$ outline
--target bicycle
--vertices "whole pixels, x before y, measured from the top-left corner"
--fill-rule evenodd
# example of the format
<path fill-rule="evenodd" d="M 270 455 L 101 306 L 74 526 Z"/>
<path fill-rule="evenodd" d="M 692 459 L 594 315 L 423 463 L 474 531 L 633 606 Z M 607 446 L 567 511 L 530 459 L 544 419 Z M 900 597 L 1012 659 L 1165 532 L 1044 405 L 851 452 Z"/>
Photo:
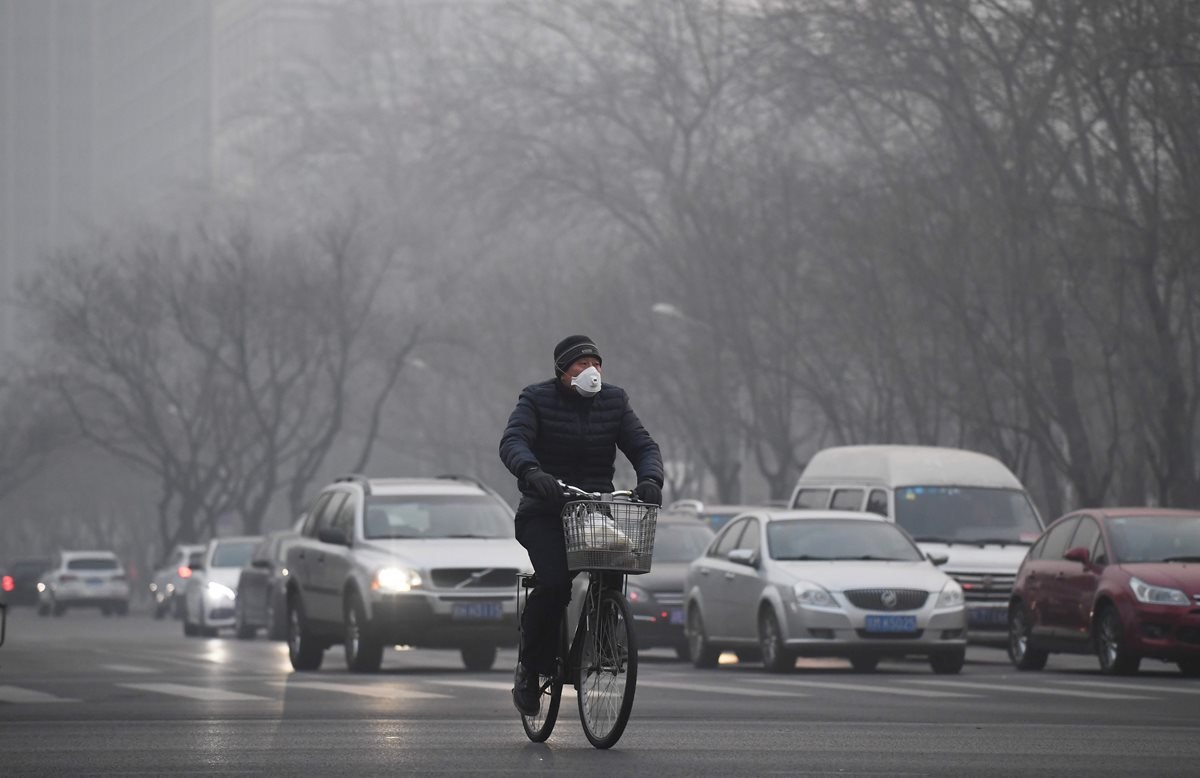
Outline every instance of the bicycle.
<path fill-rule="evenodd" d="M 560 622 L 558 648 L 554 674 L 539 677 L 540 703 L 537 715 L 520 717 L 526 734 L 532 742 L 544 742 L 551 734 L 557 721 L 564 684 L 569 680 L 577 691 L 578 709 L 585 736 L 596 749 L 610 749 L 622 736 L 632 709 L 636 685 L 638 658 L 631 613 L 625 594 L 626 575 L 648 573 L 651 565 L 658 506 L 637 502 L 631 491 L 593 493 L 560 483 L 566 496 L 579 498 L 566 503 L 562 511 L 569 572 L 588 574 L 589 580 L 572 641 L 567 639 L 568 619 L 565 607 Z M 519 609 L 522 613 L 530 589 L 537 585 L 536 575 L 521 575 L 517 589 Z"/>

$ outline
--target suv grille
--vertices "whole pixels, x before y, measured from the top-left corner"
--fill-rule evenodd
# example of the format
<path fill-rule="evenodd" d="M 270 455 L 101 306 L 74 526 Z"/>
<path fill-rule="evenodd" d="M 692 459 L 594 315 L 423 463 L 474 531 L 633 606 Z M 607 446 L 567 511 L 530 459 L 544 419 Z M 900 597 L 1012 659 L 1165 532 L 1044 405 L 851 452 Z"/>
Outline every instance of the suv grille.
<path fill-rule="evenodd" d="M 516 587 L 518 570 L 511 568 L 447 568 L 431 570 L 431 579 L 434 587 L 440 589 L 487 589 Z"/>
<path fill-rule="evenodd" d="M 923 606 L 929 596 L 928 592 L 922 590 L 900 589 L 882 589 L 873 589 L 849 590 L 844 594 L 852 604 L 861 609 L 898 611 L 915 610 Z"/>
<path fill-rule="evenodd" d="M 1016 578 L 1015 574 L 977 573 L 949 573 L 962 587 L 964 591 L 964 597 L 967 602 L 1008 602 Z"/>

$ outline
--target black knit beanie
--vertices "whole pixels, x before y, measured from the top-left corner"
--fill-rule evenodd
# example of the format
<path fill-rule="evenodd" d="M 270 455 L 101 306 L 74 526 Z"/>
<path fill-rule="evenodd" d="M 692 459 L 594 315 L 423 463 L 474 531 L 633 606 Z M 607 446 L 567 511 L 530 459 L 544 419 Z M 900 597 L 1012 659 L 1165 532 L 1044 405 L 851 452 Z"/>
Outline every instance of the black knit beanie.
<path fill-rule="evenodd" d="M 597 347 L 589 337 L 582 335 L 572 335 L 559 342 L 554 350 L 555 377 L 563 375 L 568 368 L 577 360 L 586 356 L 592 356 L 602 363 L 602 359 Z"/>

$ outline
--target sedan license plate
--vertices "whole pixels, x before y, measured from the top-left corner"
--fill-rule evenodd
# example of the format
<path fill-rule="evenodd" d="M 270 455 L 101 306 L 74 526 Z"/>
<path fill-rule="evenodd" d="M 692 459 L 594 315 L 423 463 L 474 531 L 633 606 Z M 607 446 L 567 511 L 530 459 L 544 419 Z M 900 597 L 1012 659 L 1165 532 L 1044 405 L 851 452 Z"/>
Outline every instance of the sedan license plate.
<path fill-rule="evenodd" d="M 896 633 L 915 632 L 917 628 L 916 616 L 888 615 L 866 615 L 865 620 L 865 630 L 869 632 L 881 632 Z"/>
<path fill-rule="evenodd" d="M 502 604 L 497 602 L 485 602 L 481 603 L 454 603 L 452 607 L 452 620 L 486 620 L 490 621 L 501 620 L 503 613 Z"/>
<path fill-rule="evenodd" d="M 967 612 L 968 624 L 976 626 L 990 626 L 1003 625 L 1007 624 L 1007 613 L 1006 608 L 969 608 Z"/>
<path fill-rule="evenodd" d="M 683 625 L 684 623 L 683 607 L 674 607 L 669 609 L 669 623 L 673 625 Z"/>
<path fill-rule="evenodd" d="M 99 578 L 91 578 L 86 580 L 89 586 L 97 586 L 102 585 L 106 582 L 105 579 Z"/>

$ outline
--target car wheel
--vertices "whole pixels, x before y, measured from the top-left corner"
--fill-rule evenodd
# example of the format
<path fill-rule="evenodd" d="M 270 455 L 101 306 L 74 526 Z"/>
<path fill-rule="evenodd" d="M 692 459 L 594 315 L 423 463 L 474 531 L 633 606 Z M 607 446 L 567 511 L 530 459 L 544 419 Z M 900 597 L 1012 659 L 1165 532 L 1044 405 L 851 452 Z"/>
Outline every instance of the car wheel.
<path fill-rule="evenodd" d="M 51 608 L 48 604 L 44 603 L 40 603 L 38 607 L 38 615 L 44 617 L 50 616 L 51 612 Z"/>
<path fill-rule="evenodd" d="M 60 617 L 66 612 L 67 608 L 65 605 L 55 602 L 52 609 L 53 616 Z"/>
<path fill-rule="evenodd" d="M 302 606 L 297 595 L 288 599 L 288 635 L 287 639 L 289 658 L 294 669 L 298 671 L 311 671 L 319 669 L 323 659 L 325 647 L 310 633 L 306 624 Z"/>
<path fill-rule="evenodd" d="M 165 617 L 169 609 L 169 603 L 165 601 L 156 603 L 153 614 L 153 618 L 156 620 L 160 620 Z"/>
<path fill-rule="evenodd" d="M 698 608 L 694 607 L 689 612 L 687 617 L 689 649 L 693 665 L 697 668 L 705 669 L 716 667 L 718 663 L 719 652 L 708 643 L 702 617 Z"/>
<path fill-rule="evenodd" d="M 1132 654 L 1124 646 L 1124 629 L 1118 610 L 1111 605 L 1104 608 L 1097 619 L 1095 642 L 1101 670 L 1104 674 L 1117 675 L 1128 675 L 1136 672 L 1140 664 L 1140 657 Z"/>
<path fill-rule="evenodd" d="M 277 597 L 273 596 L 268 606 L 267 633 L 267 637 L 271 640 L 286 640 L 288 631 L 287 613 L 286 604 L 276 602 Z"/>
<path fill-rule="evenodd" d="M 1036 671 L 1041 670 L 1045 667 L 1048 657 L 1048 652 L 1031 646 L 1031 624 L 1024 605 L 1020 603 L 1014 603 L 1009 609 L 1009 632 L 1007 650 L 1010 660 L 1015 667 L 1020 670 Z"/>
<path fill-rule="evenodd" d="M 110 616 L 113 612 L 109 606 L 102 606 L 100 610 L 102 615 L 106 617 Z"/>
<path fill-rule="evenodd" d="M 200 634 L 198 628 L 190 620 L 185 612 L 182 623 L 183 625 L 183 634 L 188 637 L 195 637 Z"/>
<path fill-rule="evenodd" d="M 935 653 L 930 656 L 929 661 L 931 668 L 935 674 L 957 674 L 961 672 L 965 663 L 965 648 L 952 651 Z"/>
<path fill-rule="evenodd" d="M 128 615 L 129 605 L 127 601 L 125 602 L 119 602 L 115 604 L 114 608 L 114 612 L 119 616 L 124 616 Z"/>
<path fill-rule="evenodd" d="M 880 657 L 873 655 L 856 655 L 850 657 L 850 662 L 853 669 L 857 672 L 871 672 L 875 670 L 880 661 Z"/>
<path fill-rule="evenodd" d="M 1180 660 L 1177 664 L 1182 675 L 1189 678 L 1195 678 L 1200 677 L 1200 659 L 1196 658 Z"/>
<path fill-rule="evenodd" d="M 381 665 L 383 652 L 383 643 L 372 636 L 365 614 L 365 609 L 358 594 L 352 594 L 347 597 L 344 608 L 344 649 L 347 668 L 352 672 L 369 673 L 378 671 Z"/>
<path fill-rule="evenodd" d="M 465 646 L 460 649 L 462 660 L 466 669 L 472 671 L 487 671 L 493 667 L 497 653 L 497 646 L 486 644 L 474 644 L 476 645 Z"/>
<path fill-rule="evenodd" d="M 247 624 L 246 625 L 244 612 L 242 608 L 235 605 L 235 633 L 237 638 L 245 640 L 254 638 L 257 632 L 257 628 Z"/>
<path fill-rule="evenodd" d="M 691 651 L 689 645 L 685 638 L 685 640 L 678 642 L 673 646 L 678 659 L 685 661 L 690 661 L 691 657 Z"/>
<path fill-rule="evenodd" d="M 780 627 L 773 611 L 769 609 L 764 609 L 759 618 L 759 637 L 763 666 L 765 670 L 774 673 L 785 673 L 794 669 L 795 661 L 785 647 L 783 641 Z"/>

